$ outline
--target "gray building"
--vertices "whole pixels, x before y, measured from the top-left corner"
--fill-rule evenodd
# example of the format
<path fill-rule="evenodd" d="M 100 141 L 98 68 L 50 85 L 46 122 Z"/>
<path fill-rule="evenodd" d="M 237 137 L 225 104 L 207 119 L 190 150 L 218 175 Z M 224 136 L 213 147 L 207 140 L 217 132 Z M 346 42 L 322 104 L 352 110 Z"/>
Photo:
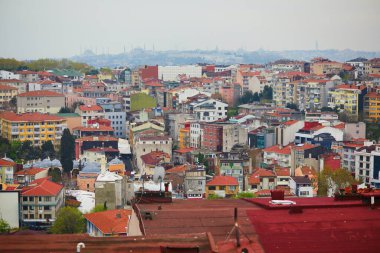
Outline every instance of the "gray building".
<path fill-rule="evenodd" d="M 169 135 L 172 139 L 175 146 L 178 142 L 179 134 L 179 125 L 191 119 L 193 119 L 193 115 L 186 113 L 181 113 L 175 112 L 177 113 L 166 113 L 164 116 L 165 130 Z"/>
<path fill-rule="evenodd" d="M 111 126 L 114 130 L 115 136 L 119 138 L 125 138 L 126 134 L 126 114 L 124 110 L 123 111 L 123 106 L 120 102 L 114 101 L 108 98 L 97 98 L 96 101 L 97 105 L 101 106 L 103 108 L 104 114 L 104 118 L 110 120 L 111 122 Z"/>
<path fill-rule="evenodd" d="M 205 193 L 206 177 L 206 171 L 202 168 L 198 168 L 194 169 L 185 171 L 185 177 L 184 182 L 185 192 L 188 198 L 198 198 L 202 197 Z"/>
<path fill-rule="evenodd" d="M 107 171 L 100 174 L 96 180 L 95 185 L 95 205 L 106 205 L 108 210 L 118 209 L 122 208 L 126 205 L 127 201 L 126 186 L 126 182 L 125 178 L 112 172 Z"/>

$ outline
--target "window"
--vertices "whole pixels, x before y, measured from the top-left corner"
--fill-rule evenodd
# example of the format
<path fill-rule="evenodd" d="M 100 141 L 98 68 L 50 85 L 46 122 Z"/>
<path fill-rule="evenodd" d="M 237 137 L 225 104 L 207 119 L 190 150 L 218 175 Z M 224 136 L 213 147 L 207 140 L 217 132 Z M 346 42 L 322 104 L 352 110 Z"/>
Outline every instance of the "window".
<path fill-rule="evenodd" d="M 45 197 L 45 202 L 50 202 L 51 201 L 51 197 Z"/>
<path fill-rule="evenodd" d="M 236 186 L 229 186 L 229 190 L 234 191 L 236 190 Z"/>
<path fill-rule="evenodd" d="M 309 194 L 309 192 L 307 191 L 300 191 L 300 196 L 308 196 Z"/>
<path fill-rule="evenodd" d="M 34 219 L 34 214 L 30 214 L 29 217 L 30 219 Z"/>
<path fill-rule="evenodd" d="M 28 201 L 28 197 L 23 197 L 23 201 L 27 202 Z"/>
<path fill-rule="evenodd" d="M 214 186 L 208 186 L 208 189 L 211 190 L 216 190 L 216 187 Z"/>
<path fill-rule="evenodd" d="M 26 206 L 23 206 L 23 210 L 28 210 L 28 206 L 24 205 Z"/>
<path fill-rule="evenodd" d="M 34 201 L 34 197 L 29 197 L 29 201 Z"/>
<path fill-rule="evenodd" d="M 34 206 L 30 206 L 29 209 L 29 210 L 34 211 Z"/>
<path fill-rule="evenodd" d="M 225 190 L 227 188 L 224 186 L 220 186 L 219 189 L 221 190 Z"/>
<path fill-rule="evenodd" d="M 44 206 L 44 210 L 46 211 L 51 210 L 50 206 Z"/>

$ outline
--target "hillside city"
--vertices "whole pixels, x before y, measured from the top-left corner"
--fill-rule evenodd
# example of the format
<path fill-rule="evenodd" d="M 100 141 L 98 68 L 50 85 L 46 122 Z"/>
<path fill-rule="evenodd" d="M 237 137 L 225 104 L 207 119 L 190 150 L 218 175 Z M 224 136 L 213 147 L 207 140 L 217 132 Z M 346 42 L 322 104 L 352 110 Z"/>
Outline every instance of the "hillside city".
<path fill-rule="evenodd" d="M 380 227 L 380 58 L 357 58 L 339 62 L 323 57 L 315 57 L 309 61 L 278 59 L 262 64 L 226 64 L 202 63 L 186 65 L 149 65 L 106 67 L 94 67 L 89 64 L 66 60 L 46 60 L 21 61 L 0 58 L 0 234 L 0 252 L 261 252 L 377 252 Z"/>

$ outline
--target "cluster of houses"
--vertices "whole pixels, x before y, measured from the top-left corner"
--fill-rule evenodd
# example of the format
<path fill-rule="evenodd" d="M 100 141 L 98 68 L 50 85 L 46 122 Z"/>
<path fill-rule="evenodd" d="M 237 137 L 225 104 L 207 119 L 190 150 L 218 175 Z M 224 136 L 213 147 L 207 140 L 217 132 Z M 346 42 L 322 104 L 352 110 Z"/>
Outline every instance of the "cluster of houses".
<path fill-rule="evenodd" d="M 89 234 L 100 236 L 109 233 L 98 225 L 111 217 L 136 223 L 136 212 L 124 209 L 136 201 L 148 201 L 156 197 L 142 198 L 148 192 L 160 192 L 160 196 L 179 198 L 233 197 L 242 192 L 251 192 L 259 196 L 268 196 L 271 190 L 281 189 L 288 195 L 303 197 L 315 197 L 318 189 L 318 173 L 327 168 L 334 170 L 344 168 L 357 179 L 376 188 L 380 188 L 380 145 L 366 138 L 366 122 L 376 122 L 380 115 L 377 111 L 380 98 L 380 59 L 369 60 L 360 58 L 342 63 L 320 58 L 307 62 L 282 60 L 265 65 L 245 64 L 223 66 L 203 64 L 183 66 L 140 66 L 135 68 L 121 67 L 96 75 L 87 75 L 71 70 L 56 69 L 36 72 L 27 70 L 15 72 L 0 71 L 0 107 L 5 110 L 0 113 L 0 136 L 11 141 L 31 141 L 33 145 L 40 146 L 50 140 L 58 151 L 63 130 L 68 128 L 75 139 L 75 157 L 69 181 L 65 186 L 51 181 L 48 175 L 49 170 L 56 168 L 62 171 L 60 160 L 25 161 L 20 165 L 6 157 L 0 159 L 0 197 L 5 192 L 16 192 L 20 208 L 18 222 L 31 225 L 54 222 L 58 210 L 65 205 L 65 199 L 76 199 L 82 212 L 87 213 L 96 205 L 107 206 L 107 214 L 85 214 Z M 248 92 L 260 94 L 269 89 L 273 98 L 241 105 L 239 98 Z M 138 234 L 137 230 L 119 226 L 115 223 L 113 232 L 121 234 Z M 237 113 L 231 114 L 231 108 L 235 108 Z M 17 98 L 13 109 L 12 98 Z"/>

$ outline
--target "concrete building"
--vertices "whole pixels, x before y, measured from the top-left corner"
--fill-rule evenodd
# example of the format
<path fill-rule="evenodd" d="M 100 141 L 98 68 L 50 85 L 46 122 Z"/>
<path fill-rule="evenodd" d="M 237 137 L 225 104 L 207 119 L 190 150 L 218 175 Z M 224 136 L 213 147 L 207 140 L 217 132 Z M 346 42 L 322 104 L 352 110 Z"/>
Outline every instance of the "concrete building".
<path fill-rule="evenodd" d="M 121 103 L 116 101 L 112 101 L 111 99 L 107 98 L 97 98 L 97 105 L 99 105 L 103 110 L 104 114 L 104 118 L 110 120 L 111 122 L 111 126 L 114 130 L 114 135 L 119 138 L 125 138 L 126 134 L 126 114 Z"/>
<path fill-rule="evenodd" d="M 239 184 L 235 177 L 228 176 L 214 176 L 214 178 L 206 183 L 206 198 L 210 195 L 216 195 L 222 197 L 231 197 L 235 195 L 239 192 Z"/>
<path fill-rule="evenodd" d="M 345 123 L 344 130 L 344 140 L 347 141 L 348 141 L 356 139 L 365 139 L 366 137 L 366 123 L 362 122 L 357 122 L 355 123 Z"/>
<path fill-rule="evenodd" d="M 170 155 L 171 158 L 172 154 L 172 140 L 173 139 L 168 136 L 143 136 L 136 138 L 133 148 L 133 156 L 135 160 L 135 163 L 140 173 L 142 173 L 143 163 L 141 157 L 141 156 L 151 152 L 154 151 L 161 151 Z"/>
<path fill-rule="evenodd" d="M 18 93 L 24 93 L 28 91 L 28 83 L 23 81 L 24 80 L 12 79 L 8 79 L 6 80 L 0 79 L 0 84 L 10 86 L 18 89 Z"/>
<path fill-rule="evenodd" d="M 95 192 L 95 182 L 97 178 L 101 172 L 101 167 L 100 163 L 92 162 L 87 162 L 84 166 L 79 172 L 77 176 L 77 186 L 79 190 L 87 191 L 91 192 Z"/>
<path fill-rule="evenodd" d="M 19 184 L 28 185 L 35 180 L 47 177 L 48 175 L 48 169 L 41 168 L 35 167 L 31 167 L 33 168 L 24 169 L 15 173 L 14 172 L 15 181 Z"/>
<path fill-rule="evenodd" d="M 364 97 L 364 102 L 363 106 L 364 116 L 365 120 L 369 122 L 378 122 L 380 118 L 380 89 L 378 89 L 374 92 L 371 92 L 367 93 Z"/>
<path fill-rule="evenodd" d="M 295 177 L 291 177 L 289 182 L 290 188 L 291 193 L 299 197 L 313 197 L 313 190 L 312 183 L 308 177 L 300 176 L 302 177 L 296 176 L 298 177 L 293 176 Z"/>
<path fill-rule="evenodd" d="M 0 203 L 7 203 L 5 204 L 0 205 L 0 210 L 1 218 L 6 221 L 13 230 L 13 228 L 17 229 L 21 226 L 20 222 L 21 220 L 20 213 L 21 215 L 20 204 L 20 191 L 15 191 L 7 190 L 6 185 L 0 185 L 2 186 L 2 190 L 0 190 Z"/>
<path fill-rule="evenodd" d="M 38 74 L 37 72 L 27 70 L 24 70 L 16 72 L 17 75 L 19 75 L 19 79 L 20 79 L 26 82 L 33 82 L 38 80 L 39 79 Z"/>
<path fill-rule="evenodd" d="M 368 59 L 360 57 L 347 61 L 346 63 L 354 67 L 355 69 L 354 71 L 355 75 L 355 79 L 362 77 L 364 74 L 364 62 L 368 61 Z"/>
<path fill-rule="evenodd" d="M 190 125 L 190 147 L 196 148 L 200 148 L 201 147 L 202 137 L 202 131 L 201 124 L 198 122 L 191 122 Z"/>
<path fill-rule="evenodd" d="M 202 198 L 204 195 L 206 191 L 206 171 L 203 169 L 196 168 L 194 169 L 187 170 L 185 171 L 184 184 L 184 192 L 188 198 Z"/>
<path fill-rule="evenodd" d="M 49 224 L 55 221 L 58 212 L 60 208 L 64 206 L 64 189 L 63 185 L 58 184 L 51 181 L 47 178 L 42 178 L 34 181 L 30 183 L 26 189 L 21 193 L 21 198 L 22 220 L 23 226 L 27 226 L 32 225 L 37 222 Z"/>
<path fill-rule="evenodd" d="M 285 146 L 294 141 L 295 137 L 295 135 L 300 129 L 304 127 L 304 121 L 292 120 L 283 123 L 276 127 L 275 128 L 276 140 L 276 144 L 278 145 Z"/>
<path fill-rule="evenodd" d="M 6 85 L 4 85 L 0 83 L 0 108 L 2 108 L 7 104 L 8 104 L 10 100 L 18 94 L 18 89 L 14 87 Z"/>
<path fill-rule="evenodd" d="M 11 112 L 4 112 L 0 114 L 0 132 L 2 137 L 7 139 L 11 142 L 12 141 L 24 141 L 29 140 L 36 146 L 40 146 L 45 142 L 50 140 L 57 148 L 60 144 L 60 141 L 63 131 L 66 127 L 66 122 L 64 118 L 58 117 L 53 115 L 37 113 L 38 112 L 30 113 L 18 114 Z"/>
<path fill-rule="evenodd" d="M 65 97 L 63 94 L 50 91 L 29 91 L 31 92 L 22 93 L 17 96 L 17 113 L 33 112 L 48 113 L 54 114 L 59 112 L 60 108 L 65 107 Z"/>
<path fill-rule="evenodd" d="M 107 171 L 101 173 L 97 178 L 95 184 L 95 205 L 106 205 L 108 210 L 122 209 L 126 203 L 126 183 L 123 177 L 112 172 Z"/>
<path fill-rule="evenodd" d="M 16 164 L 12 159 L 5 157 L 0 159 L 0 184 L 13 184 L 14 182 L 14 171 Z"/>
<path fill-rule="evenodd" d="M 362 180 L 365 184 L 369 184 L 375 188 L 380 188 L 380 146 L 375 144 L 370 145 L 369 146 L 367 142 L 365 147 L 361 147 L 354 151 L 355 159 L 355 178 L 358 180 Z"/>
<path fill-rule="evenodd" d="M 75 112 L 81 116 L 82 127 L 83 126 L 87 126 L 88 122 L 88 120 L 100 119 L 104 118 L 104 112 L 102 107 L 98 105 L 80 105 L 76 110 Z"/>
<path fill-rule="evenodd" d="M 2 70 L 0 70 L 0 79 L 20 79 L 20 75 L 16 74 L 13 73 L 13 72 Z"/>
<path fill-rule="evenodd" d="M 228 104 L 222 102 L 214 99 L 209 99 L 204 101 L 197 103 L 192 106 L 193 108 L 193 112 L 196 116 L 196 117 L 199 121 L 210 122 L 216 121 L 227 117 L 227 110 Z"/>
<path fill-rule="evenodd" d="M 181 75 L 185 75 L 188 77 L 198 77 L 198 78 L 202 77 L 202 68 L 201 66 L 193 65 L 184 65 L 182 66 L 158 66 L 158 78 L 164 81 L 179 81 L 178 76 Z"/>
<path fill-rule="evenodd" d="M 273 171 L 265 169 L 260 168 L 256 168 L 247 178 L 248 190 L 252 191 L 269 190 L 275 189 L 276 185 L 276 175 Z"/>

